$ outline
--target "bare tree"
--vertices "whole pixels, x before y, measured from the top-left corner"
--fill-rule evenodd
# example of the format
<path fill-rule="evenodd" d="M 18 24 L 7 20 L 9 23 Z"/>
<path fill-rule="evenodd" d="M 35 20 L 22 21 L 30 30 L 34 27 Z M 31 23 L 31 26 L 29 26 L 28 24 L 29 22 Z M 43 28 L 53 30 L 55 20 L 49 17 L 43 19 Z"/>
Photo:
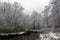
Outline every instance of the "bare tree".
<path fill-rule="evenodd" d="M 48 28 L 50 28 L 49 25 L 49 20 L 48 19 L 50 10 L 49 12 L 50 8 L 50 6 L 45 6 L 44 12 L 43 10 L 42 13 L 44 13 L 45 21 L 47 29 Z"/>

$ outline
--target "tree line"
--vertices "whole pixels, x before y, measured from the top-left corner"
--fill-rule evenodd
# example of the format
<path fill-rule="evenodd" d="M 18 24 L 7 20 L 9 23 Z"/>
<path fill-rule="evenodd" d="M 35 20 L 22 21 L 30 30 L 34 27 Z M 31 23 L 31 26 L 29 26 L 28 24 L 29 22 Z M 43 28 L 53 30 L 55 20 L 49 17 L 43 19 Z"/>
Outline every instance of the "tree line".
<path fill-rule="evenodd" d="M 17 32 L 31 30 L 39 30 L 43 28 L 59 28 L 60 22 L 59 15 L 60 17 L 59 10 L 60 8 L 59 3 L 60 1 L 58 0 L 52 0 L 54 1 L 50 0 L 52 1 L 46 6 L 45 5 L 45 9 L 40 13 L 36 12 L 38 11 L 33 10 L 31 15 L 28 14 L 27 16 L 24 12 L 24 8 L 20 3 L 16 2 L 15 2 L 12 4 L 8 2 L 0 2 L 0 32 Z"/>

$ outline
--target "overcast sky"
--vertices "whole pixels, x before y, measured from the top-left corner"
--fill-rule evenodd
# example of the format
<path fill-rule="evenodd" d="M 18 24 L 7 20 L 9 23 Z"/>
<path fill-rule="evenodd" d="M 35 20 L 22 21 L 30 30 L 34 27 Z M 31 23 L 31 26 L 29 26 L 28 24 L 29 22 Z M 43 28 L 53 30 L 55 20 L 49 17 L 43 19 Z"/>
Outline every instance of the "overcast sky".
<path fill-rule="evenodd" d="M 25 9 L 24 12 L 27 14 L 32 12 L 32 10 L 37 10 L 35 11 L 41 12 L 44 8 L 49 2 L 51 0 L 10 0 L 10 2 L 15 2 L 16 1 L 20 2 Z M 6 1 L 8 0 L 3 0 Z"/>

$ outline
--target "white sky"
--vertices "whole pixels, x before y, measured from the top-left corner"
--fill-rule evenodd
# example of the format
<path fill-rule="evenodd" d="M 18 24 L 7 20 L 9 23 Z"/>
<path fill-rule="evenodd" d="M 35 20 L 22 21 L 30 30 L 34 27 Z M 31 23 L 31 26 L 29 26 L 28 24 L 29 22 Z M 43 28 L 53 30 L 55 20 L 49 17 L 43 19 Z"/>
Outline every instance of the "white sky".
<path fill-rule="evenodd" d="M 32 12 L 32 10 L 37 10 L 35 11 L 41 12 L 44 8 L 49 2 L 51 0 L 10 0 L 10 2 L 12 2 L 16 1 L 20 2 L 25 9 L 24 12 L 27 14 Z M 8 0 L 3 0 L 6 1 Z"/>

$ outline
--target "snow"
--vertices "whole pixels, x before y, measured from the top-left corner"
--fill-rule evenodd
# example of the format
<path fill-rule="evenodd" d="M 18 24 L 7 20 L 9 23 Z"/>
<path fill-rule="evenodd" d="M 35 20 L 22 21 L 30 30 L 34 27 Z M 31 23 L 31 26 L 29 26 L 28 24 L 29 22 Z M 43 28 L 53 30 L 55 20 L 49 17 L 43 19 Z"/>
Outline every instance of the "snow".
<path fill-rule="evenodd" d="M 56 33 L 50 32 L 47 34 L 40 34 L 39 39 L 40 40 L 56 40 L 60 39 L 60 33 Z"/>
<path fill-rule="evenodd" d="M 49 33 L 50 37 L 57 39 L 59 39 L 59 36 L 56 36 L 56 33 L 53 33 L 51 32 Z"/>
<path fill-rule="evenodd" d="M 22 34 L 26 32 L 20 32 L 17 34 Z"/>

